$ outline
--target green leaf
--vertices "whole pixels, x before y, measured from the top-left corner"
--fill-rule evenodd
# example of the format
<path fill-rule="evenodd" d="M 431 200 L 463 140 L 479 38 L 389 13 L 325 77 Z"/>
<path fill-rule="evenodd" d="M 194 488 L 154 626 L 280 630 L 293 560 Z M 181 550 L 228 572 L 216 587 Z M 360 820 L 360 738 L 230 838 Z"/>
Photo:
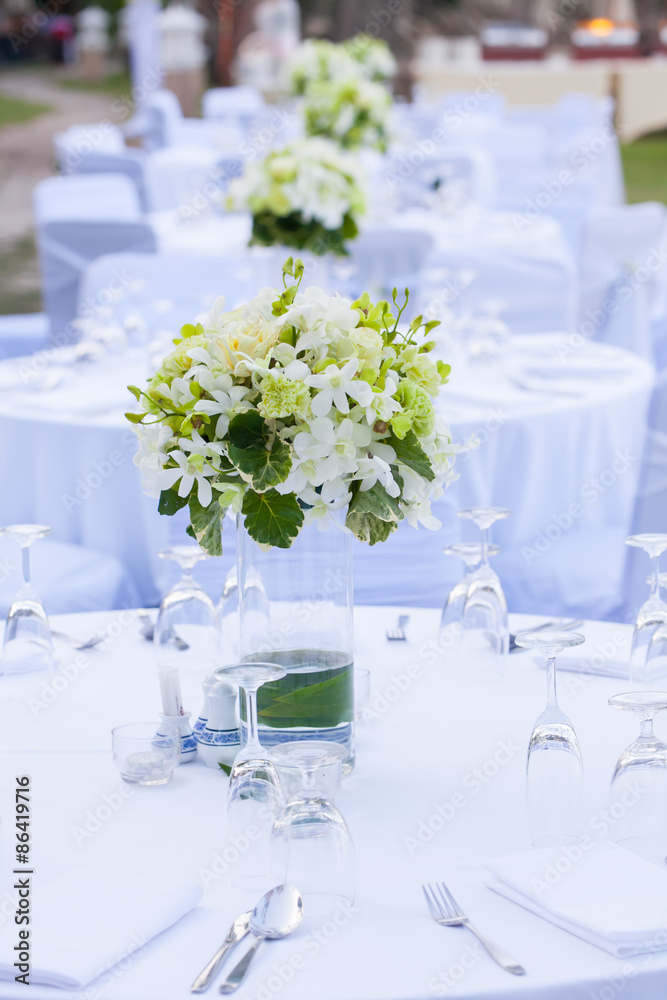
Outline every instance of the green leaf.
<path fill-rule="evenodd" d="M 138 424 L 142 422 L 144 417 L 148 416 L 146 412 L 140 413 L 131 412 L 127 412 L 123 415 L 133 424 Z"/>
<path fill-rule="evenodd" d="M 245 527 L 253 539 L 260 544 L 284 548 L 289 548 L 299 532 L 304 520 L 304 513 L 293 494 L 282 495 L 272 489 L 262 493 L 257 493 L 248 489 L 244 498 L 242 512 L 245 518 Z"/>
<path fill-rule="evenodd" d="M 223 770 L 226 775 L 229 776 L 231 772 L 231 766 L 225 764 L 218 761 L 218 765 L 221 770 Z"/>
<path fill-rule="evenodd" d="M 372 546 L 377 543 L 386 541 L 397 526 L 396 522 L 384 521 L 370 513 L 348 513 L 346 520 L 346 525 L 360 541 L 366 542 Z"/>
<path fill-rule="evenodd" d="M 203 507 L 198 500 L 196 493 L 192 493 L 189 498 L 190 520 L 194 536 L 201 547 L 211 556 L 222 556 L 222 511 L 218 501 L 214 498 L 208 507 Z"/>
<path fill-rule="evenodd" d="M 315 728 L 332 728 L 344 722 L 350 722 L 354 714 L 353 701 L 353 670 L 349 668 L 314 684 L 309 674 L 292 673 L 280 681 L 264 685 L 258 694 L 258 722 L 271 727 L 284 728 L 302 727 Z"/>
<path fill-rule="evenodd" d="M 402 519 L 404 515 L 397 501 L 389 495 L 385 488 L 377 481 L 374 486 L 366 491 L 359 490 L 350 502 L 349 509 L 349 514 L 371 514 L 385 522 L 395 522 Z"/>
<path fill-rule="evenodd" d="M 393 433 L 387 442 L 393 447 L 400 462 L 428 481 L 432 481 L 435 477 L 430 461 L 420 444 L 414 431 L 410 430 L 401 440 Z"/>
<path fill-rule="evenodd" d="M 142 395 L 142 391 L 139 387 L 132 385 L 128 385 L 127 387 L 129 391 L 133 394 L 138 401 Z"/>
<path fill-rule="evenodd" d="M 237 469 L 251 477 L 253 487 L 260 492 L 285 481 L 291 468 L 292 462 L 290 445 L 271 433 L 269 427 L 256 410 L 249 410 L 234 416 L 230 422 L 228 434 L 229 441 L 228 454 Z"/>
<path fill-rule="evenodd" d="M 184 507 L 188 502 L 188 497 L 180 497 L 176 491 L 171 489 L 162 490 L 160 496 L 158 506 L 158 514 L 165 515 L 171 516 Z"/>

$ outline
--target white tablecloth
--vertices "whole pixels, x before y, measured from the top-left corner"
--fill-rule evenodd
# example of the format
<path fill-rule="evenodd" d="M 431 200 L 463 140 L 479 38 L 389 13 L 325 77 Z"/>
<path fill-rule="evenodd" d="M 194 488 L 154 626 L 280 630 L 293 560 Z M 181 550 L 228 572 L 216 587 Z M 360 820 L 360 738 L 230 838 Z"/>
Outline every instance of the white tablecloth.
<path fill-rule="evenodd" d="M 566 335 L 515 338 L 505 367 L 477 365 L 462 369 L 455 357 L 453 382 L 442 391 L 442 411 L 450 423 L 455 442 L 477 436 L 481 447 L 459 457 L 460 478 L 435 507 L 444 529 L 436 535 L 404 524 L 385 545 L 355 548 L 355 586 L 358 603 L 439 606 L 461 570 L 458 560 L 442 558 L 442 546 L 459 538 L 463 525 L 455 516 L 456 507 L 482 503 L 508 506 L 514 514 L 493 531 L 504 552 L 495 565 L 504 582 L 511 609 L 551 614 L 576 612 L 604 618 L 620 601 L 621 575 L 641 458 L 645 413 L 653 381 L 652 367 L 635 355 L 595 344 L 569 352 Z M 121 414 L 134 401 L 124 387 L 146 377 L 145 361 L 139 355 L 99 365 L 87 365 L 51 390 L 27 389 L 3 392 L 0 402 L 0 473 L 13 488 L 0 491 L 0 524 L 29 520 L 52 525 L 55 537 L 116 555 L 133 574 L 145 604 L 158 597 L 158 548 L 166 544 L 174 525 L 156 513 L 156 502 L 142 495 L 138 471 L 131 461 L 136 438 Z M 528 390 L 512 382 L 521 359 L 564 365 L 586 353 L 584 372 Z M 234 558 L 234 530 L 225 530 L 223 565 L 216 578 L 217 593 Z M 16 370 L 12 361 L 0 364 L 0 384 Z"/>
<path fill-rule="evenodd" d="M 263 946 L 238 1000 L 314 1000 L 413 1000 L 444 995 L 479 1000 L 522 998 L 533 1000 L 588 1000 L 619 995 L 626 1000 L 658 1000 L 667 980 L 667 954 L 620 960 L 544 921 L 484 887 L 480 867 L 484 860 L 528 847 L 524 808 L 526 747 L 531 729 L 546 700 L 545 672 L 527 653 L 510 657 L 505 667 L 486 667 L 469 658 L 439 661 L 429 646 L 438 622 L 434 611 L 414 611 L 408 627 L 409 644 L 388 644 L 383 635 L 398 609 L 357 609 L 357 665 L 372 669 L 370 712 L 357 731 L 357 764 L 337 799 L 355 840 L 358 862 L 358 890 L 354 911 L 320 927 L 306 924 L 291 938 Z M 55 626 L 83 635 L 104 623 L 111 637 L 106 648 L 86 652 L 57 684 L 23 678 L 7 695 L 0 739 L 0 807 L 4 818 L 13 815 L 15 775 L 31 775 L 34 886 L 43 887 L 71 868 L 139 876 L 194 879 L 206 887 L 203 902 L 193 913 L 81 993 L 0 982 L 0 997 L 16 1000 L 25 993 L 38 1000 L 187 1000 L 190 983 L 222 941 L 229 924 L 256 897 L 230 888 L 231 870 L 215 876 L 224 842 L 225 776 L 196 762 L 180 768 L 169 786 L 138 789 L 123 785 L 111 761 L 109 729 L 118 723 L 155 718 L 160 704 L 151 647 L 137 635 L 136 623 L 128 613 L 62 617 Z M 609 781 L 617 756 L 637 733 L 636 719 L 607 707 L 607 698 L 625 687 L 623 682 L 563 673 L 559 678 L 560 700 L 578 732 L 585 764 L 587 832 L 593 840 L 603 839 Z M 428 914 L 419 883 L 443 878 L 476 922 L 526 967 L 526 977 L 513 978 L 494 965 L 465 930 L 438 927 Z M 628 656 L 629 627 L 589 623 L 583 628 L 590 640 L 582 652 L 594 653 L 601 642 L 613 643 L 618 657 Z M 4 829 L 0 920 L 12 919 L 15 902 L 9 891 L 13 826 Z M 667 719 L 659 717 L 656 730 L 665 739 Z M 35 895 L 33 917 L 40 919 Z"/>

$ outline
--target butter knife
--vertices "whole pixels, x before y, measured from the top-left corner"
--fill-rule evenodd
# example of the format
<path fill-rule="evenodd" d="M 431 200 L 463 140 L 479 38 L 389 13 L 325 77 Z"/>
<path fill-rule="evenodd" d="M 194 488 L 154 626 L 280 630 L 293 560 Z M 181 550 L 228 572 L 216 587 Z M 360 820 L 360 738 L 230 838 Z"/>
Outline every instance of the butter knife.
<path fill-rule="evenodd" d="M 192 984 L 189 992 L 196 993 L 203 993 L 209 986 L 231 948 L 245 937 L 249 931 L 250 911 L 238 916 L 231 926 L 226 938 L 222 945 Z"/>

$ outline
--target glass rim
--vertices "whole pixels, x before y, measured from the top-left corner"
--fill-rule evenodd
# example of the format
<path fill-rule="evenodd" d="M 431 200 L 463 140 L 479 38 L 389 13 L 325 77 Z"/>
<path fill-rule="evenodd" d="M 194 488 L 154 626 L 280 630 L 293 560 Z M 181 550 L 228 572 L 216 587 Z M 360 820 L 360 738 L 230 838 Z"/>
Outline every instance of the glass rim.
<path fill-rule="evenodd" d="M 137 742 L 143 742 L 154 739 L 155 737 L 164 738 L 171 738 L 180 737 L 181 733 L 179 727 L 173 724 L 160 721 L 139 721 L 134 723 L 126 723 L 113 727 L 111 731 L 112 738 L 120 738 Z M 153 728 L 153 735 L 127 735 L 121 731 L 144 725 L 148 729 Z M 158 732 L 158 730 L 170 730 L 167 732 Z"/>

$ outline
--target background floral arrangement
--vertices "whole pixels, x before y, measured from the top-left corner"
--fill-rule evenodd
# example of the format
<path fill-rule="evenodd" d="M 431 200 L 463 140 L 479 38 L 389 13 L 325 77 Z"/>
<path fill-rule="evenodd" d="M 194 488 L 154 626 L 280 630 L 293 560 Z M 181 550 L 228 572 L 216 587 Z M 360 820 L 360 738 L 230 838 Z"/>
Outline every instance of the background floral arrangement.
<path fill-rule="evenodd" d="M 455 451 L 447 428 L 433 406 L 450 368 L 429 356 L 434 344 L 423 339 L 438 322 L 424 323 L 420 315 L 401 333 L 398 324 L 409 299 L 399 308 L 395 289 L 392 302 L 371 302 L 367 293 L 354 303 L 311 286 L 302 293 L 303 262 L 289 258 L 283 268 L 284 291 L 265 288 L 247 305 L 225 313 L 223 298 L 217 300 L 205 324 L 184 326 L 176 346 L 144 388 L 130 387 L 142 409 L 126 415 L 137 427 L 140 446 L 136 457 L 147 493 L 159 499 L 159 512 L 170 515 L 189 504 L 190 534 L 213 556 L 221 553 L 221 517 L 229 509 L 243 516 L 248 533 L 260 544 L 288 548 L 305 523 L 344 509 L 348 530 L 370 544 L 386 540 L 404 518 L 414 526 L 439 527 L 429 504 L 454 477 Z"/>
<path fill-rule="evenodd" d="M 296 96 L 304 96 L 313 84 L 357 77 L 380 83 L 390 79 L 396 72 L 396 62 L 386 42 L 363 35 L 342 44 L 336 44 L 325 40 L 311 39 L 304 41 L 290 58 L 287 69 L 289 87 Z"/>
<path fill-rule="evenodd" d="M 343 79 L 312 84 L 304 99 L 304 114 L 306 133 L 311 136 L 322 136 L 332 139 L 347 149 L 367 148 L 386 152 L 390 134 L 390 118 L 392 102 L 390 92 L 383 85 L 355 77 L 348 77 Z"/>
<path fill-rule="evenodd" d="M 271 152 L 263 161 L 249 165 L 243 176 L 232 181 L 229 191 L 229 207 L 249 210 L 253 216 L 252 243 L 263 245 L 282 245 L 319 254 L 329 253 L 346 254 L 345 242 L 358 235 L 358 220 L 365 210 L 365 174 L 356 160 L 326 139 L 312 138 L 296 142 L 279 151 Z"/>

